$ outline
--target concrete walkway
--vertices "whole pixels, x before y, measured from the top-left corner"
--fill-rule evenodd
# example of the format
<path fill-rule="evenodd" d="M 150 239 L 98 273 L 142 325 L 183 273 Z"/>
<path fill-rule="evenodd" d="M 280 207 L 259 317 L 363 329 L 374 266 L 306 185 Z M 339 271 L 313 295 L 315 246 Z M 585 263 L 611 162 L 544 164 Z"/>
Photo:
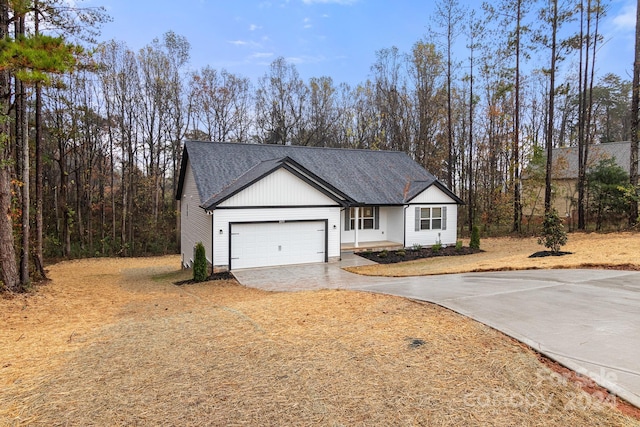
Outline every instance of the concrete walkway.
<path fill-rule="evenodd" d="M 435 303 L 477 320 L 522 342 L 573 370 L 590 378 L 640 408 L 640 272 L 597 270 L 538 270 L 397 278 L 370 277 L 357 275 L 342 270 L 341 266 L 363 264 L 370 262 L 350 254 L 338 263 L 233 271 L 239 281 L 247 286 L 271 290 L 287 291 L 328 288 L 352 289 L 400 296 Z"/>

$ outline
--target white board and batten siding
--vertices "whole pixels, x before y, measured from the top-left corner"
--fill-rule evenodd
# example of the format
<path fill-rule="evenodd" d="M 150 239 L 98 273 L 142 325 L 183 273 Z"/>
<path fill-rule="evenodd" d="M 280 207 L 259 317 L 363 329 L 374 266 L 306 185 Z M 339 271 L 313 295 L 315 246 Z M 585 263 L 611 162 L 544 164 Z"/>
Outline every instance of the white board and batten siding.
<path fill-rule="evenodd" d="M 266 176 L 245 189 L 226 200 L 218 206 L 221 208 L 234 207 L 265 206 L 317 206 L 336 205 L 335 201 L 312 186 L 285 169 L 281 168 Z"/>
<path fill-rule="evenodd" d="M 408 248 L 414 245 L 430 246 L 435 244 L 439 241 L 444 245 L 455 245 L 457 240 L 457 203 L 441 190 L 435 186 L 431 186 L 412 199 L 406 210 L 405 235 L 405 244 Z M 416 216 L 421 208 L 443 208 L 443 225 L 441 229 L 427 230 L 418 230 L 419 219 Z"/>
<path fill-rule="evenodd" d="M 183 266 L 188 267 L 192 266 L 195 245 L 199 242 L 202 242 L 205 248 L 207 260 L 211 263 L 212 259 L 211 242 L 211 217 L 200 206 L 200 199 L 193 174 L 190 166 L 188 163 L 186 170 L 180 202 L 181 228 L 181 253 Z"/>

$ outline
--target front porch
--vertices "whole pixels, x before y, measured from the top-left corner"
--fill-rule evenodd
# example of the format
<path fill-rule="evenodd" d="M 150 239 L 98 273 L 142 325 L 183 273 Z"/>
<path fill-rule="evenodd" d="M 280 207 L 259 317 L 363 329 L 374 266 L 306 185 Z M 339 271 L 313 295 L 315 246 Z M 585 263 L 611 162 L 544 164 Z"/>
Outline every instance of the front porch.
<path fill-rule="evenodd" d="M 404 206 L 365 206 L 359 207 L 346 208 L 341 216 L 341 251 L 347 252 L 371 250 L 375 251 L 400 249 L 404 247 Z"/>
<path fill-rule="evenodd" d="M 405 246 L 400 242 L 386 241 L 369 241 L 365 242 L 360 242 L 357 248 L 353 242 L 347 242 L 341 244 L 341 252 L 356 252 L 370 250 L 374 251 L 391 250 L 396 250 L 401 249 Z"/>

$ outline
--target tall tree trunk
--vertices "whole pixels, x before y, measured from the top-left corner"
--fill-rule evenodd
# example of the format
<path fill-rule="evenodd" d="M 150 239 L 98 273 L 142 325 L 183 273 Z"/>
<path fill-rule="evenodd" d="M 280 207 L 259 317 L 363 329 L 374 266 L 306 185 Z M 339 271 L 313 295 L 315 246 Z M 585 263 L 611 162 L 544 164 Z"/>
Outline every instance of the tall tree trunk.
<path fill-rule="evenodd" d="M 588 111 L 590 108 L 588 104 L 588 97 L 589 57 L 591 41 L 591 0 L 588 0 L 586 14 L 586 35 L 583 40 L 581 31 L 581 49 L 584 49 L 584 62 L 580 64 L 585 66 L 583 71 L 582 67 L 580 71 L 583 75 L 580 95 L 581 99 L 580 103 L 581 107 L 579 129 L 580 134 L 578 142 L 578 230 L 583 230 L 586 228 L 585 207 L 586 179 L 586 168 L 588 160 L 589 130 L 589 119 Z M 581 27 L 582 25 L 582 17 L 583 11 L 581 11 Z"/>
<path fill-rule="evenodd" d="M 549 75 L 550 80 L 548 109 L 547 120 L 546 150 L 547 156 L 546 162 L 545 185 L 545 201 L 544 205 L 546 214 L 551 212 L 552 181 L 553 137 L 555 89 L 556 59 L 557 43 L 558 11 L 558 0 L 552 0 L 552 6 L 553 10 L 551 19 L 552 29 L 551 61 Z"/>
<path fill-rule="evenodd" d="M 10 133 L 9 118 L 9 111 L 11 95 L 11 89 L 10 76 L 7 70 L 0 70 L 0 273 L 5 289 L 11 292 L 16 292 L 21 290 L 19 273 L 16 258 L 14 242 L 11 206 L 11 154 L 9 137 Z M 9 9 L 8 0 L 0 0 L 0 39 L 8 36 L 9 18 Z"/>
<path fill-rule="evenodd" d="M 28 124 L 26 96 L 26 89 L 24 84 L 20 84 L 20 95 L 22 98 L 20 105 L 22 112 L 20 116 L 21 123 L 17 124 L 21 127 L 22 149 L 22 193 L 21 210 L 22 247 L 20 273 L 22 286 L 26 286 L 30 282 L 29 267 L 30 245 L 30 150 L 28 132 Z"/>
<path fill-rule="evenodd" d="M 40 278 L 45 279 L 46 275 L 44 268 L 43 253 L 44 234 L 43 229 L 43 210 L 44 178 L 42 156 L 42 107 L 42 88 L 40 83 L 36 83 L 35 90 L 35 174 L 36 178 L 35 185 L 36 200 L 35 201 L 35 220 L 36 246 L 34 255 L 36 258 L 35 264 L 37 268 Z"/>
<path fill-rule="evenodd" d="M 630 183 L 634 189 L 634 194 L 638 195 L 638 154 L 639 148 L 640 114 L 640 0 L 638 0 L 637 5 L 634 66 L 633 71 L 632 97 L 631 114 L 631 136 L 630 159 Z M 630 205 L 629 214 L 629 224 L 633 225 L 637 224 L 638 218 L 638 201 L 632 201 Z"/>
<path fill-rule="evenodd" d="M 474 141 L 473 134 L 473 112 L 474 108 L 473 87 L 474 80 L 473 79 L 473 42 L 472 44 L 470 55 L 470 86 L 469 109 L 469 147 L 467 171 L 468 175 L 468 222 L 469 232 L 471 233 L 474 223 L 474 219 L 473 194 L 474 196 L 473 185 L 474 180 L 473 177 L 473 145 Z"/>
<path fill-rule="evenodd" d="M 43 107 L 42 98 L 42 86 L 40 82 L 35 83 L 35 144 L 35 187 L 35 221 L 36 247 L 34 252 L 35 264 L 40 278 L 46 279 L 46 274 L 44 269 L 43 254 L 43 234 L 43 197 L 44 177 L 42 159 L 42 111 Z M 39 8 L 39 1 L 35 0 L 34 5 L 35 14 L 34 19 L 34 33 L 38 36 L 40 19 Z"/>
<path fill-rule="evenodd" d="M 16 92 L 16 145 L 20 147 L 21 160 L 19 164 L 21 168 L 20 174 L 22 183 L 21 202 L 21 243 L 20 266 L 20 279 L 22 288 L 26 287 L 30 281 L 29 269 L 30 225 L 30 159 L 29 148 L 26 90 L 25 84 L 16 78 L 15 82 Z M 25 35 L 25 17 L 21 16 L 15 21 L 16 33 L 16 37 Z"/>
<path fill-rule="evenodd" d="M 519 139 L 520 131 L 520 62 L 521 24 L 522 14 L 521 12 L 522 0 L 517 1 L 516 24 L 516 38 L 515 42 L 516 56 L 515 81 L 515 116 L 513 146 L 514 178 L 514 193 L 513 232 L 520 232 L 522 223 L 522 207 L 520 183 L 520 143 Z"/>
<path fill-rule="evenodd" d="M 448 152 L 447 183 L 449 189 L 453 190 L 453 176 L 454 172 L 453 159 L 453 129 L 452 106 L 452 48 L 453 38 L 452 36 L 453 30 L 450 23 L 447 30 L 448 32 L 447 55 L 447 130 Z"/>

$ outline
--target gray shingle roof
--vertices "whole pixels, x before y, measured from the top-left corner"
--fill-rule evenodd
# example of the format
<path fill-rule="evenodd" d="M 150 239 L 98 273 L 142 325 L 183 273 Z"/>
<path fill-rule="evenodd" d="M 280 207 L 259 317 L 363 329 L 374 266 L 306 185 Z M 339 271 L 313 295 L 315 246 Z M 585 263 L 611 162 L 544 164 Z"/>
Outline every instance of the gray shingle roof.
<path fill-rule="evenodd" d="M 630 171 L 630 142 L 612 142 L 610 143 L 595 144 L 589 146 L 588 161 L 587 169 L 595 166 L 603 159 L 615 158 L 617 164 L 623 168 L 628 174 Z M 562 147 L 553 149 L 553 177 L 556 179 L 577 179 L 578 175 L 578 147 Z"/>
<path fill-rule="evenodd" d="M 427 188 L 434 184 L 445 191 L 458 203 L 463 203 L 431 174 L 402 152 L 325 148 L 294 146 L 187 141 L 184 148 L 183 163 L 177 197 L 180 197 L 186 159 L 190 161 L 200 197 L 201 207 L 210 208 L 219 200 L 223 200 L 235 191 L 252 182 L 280 164 L 285 158 L 289 158 L 326 183 L 343 193 L 352 204 L 383 205 L 400 205 L 411 199 Z"/>

